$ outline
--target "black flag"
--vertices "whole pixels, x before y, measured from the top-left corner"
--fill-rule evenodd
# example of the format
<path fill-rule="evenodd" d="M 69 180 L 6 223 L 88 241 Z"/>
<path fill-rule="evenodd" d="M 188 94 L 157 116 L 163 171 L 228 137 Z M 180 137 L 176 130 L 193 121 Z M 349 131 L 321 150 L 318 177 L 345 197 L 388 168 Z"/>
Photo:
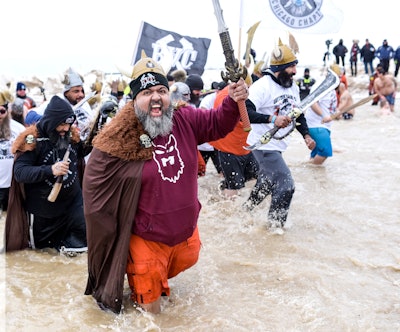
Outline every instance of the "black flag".
<path fill-rule="evenodd" d="M 133 57 L 132 65 L 138 61 L 141 57 L 141 51 L 144 50 L 147 56 L 152 58 L 161 64 L 166 72 L 172 71 L 178 69 L 184 69 L 188 75 L 193 74 L 203 75 L 205 65 L 207 61 L 208 49 L 212 39 L 202 38 L 197 38 L 181 35 L 175 32 L 160 29 L 142 21 L 142 24 Z"/>

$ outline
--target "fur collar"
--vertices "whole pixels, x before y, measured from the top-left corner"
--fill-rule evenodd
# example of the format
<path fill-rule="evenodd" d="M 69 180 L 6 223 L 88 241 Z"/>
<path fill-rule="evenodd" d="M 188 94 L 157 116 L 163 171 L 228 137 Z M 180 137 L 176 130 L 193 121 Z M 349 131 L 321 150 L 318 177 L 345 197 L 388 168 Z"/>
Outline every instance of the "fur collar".
<path fill-rule="evenodd" d="M 22 152 L 31 151 L 35 150 L 36 146 L 37 138 L 39 137 L 39 133 L 37 129 L 36 124 L 30 126 L 17 137 L 13 144 L 12 149 L 12 153 L 15 154 L 18 152 Z M 79 143 L 80 139 L 79 133 L 77 127 L 71 127 L 71 131 L 72 135 L 71 139 L 71 143 Z"/>
<path fill-rule="evenodd" d="M 141 145 L 140 136 L 146 133 L 141 123 L 137 118 L 132 100 L 125 105 L 109 123 L 104 126 L 93 140 L 93 146 L 101 151 L 124 160 L 134 161 L 135 160 L 148 160 L 152 158 L 153 147 L 146 148 Z"/>

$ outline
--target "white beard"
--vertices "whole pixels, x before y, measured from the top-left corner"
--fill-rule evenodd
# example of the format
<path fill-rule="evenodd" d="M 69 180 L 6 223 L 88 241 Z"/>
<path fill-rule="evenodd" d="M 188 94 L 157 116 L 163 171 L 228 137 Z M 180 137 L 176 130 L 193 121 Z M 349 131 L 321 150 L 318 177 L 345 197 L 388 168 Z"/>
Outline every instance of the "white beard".
<path fill-rule="evenodd" d="M 173 109 L 171 105 L 167 109 L 163 109 L 161 117 L 156 118 L 150 117 L 149 113 L 139 108 L 135 102 L 134 106 L 137 117 L 144 127 L 144 128 L 151 138 L 158 136 L 165 136 L 172 131 L 173 124 L 172 120 L 173 116 Z"/>

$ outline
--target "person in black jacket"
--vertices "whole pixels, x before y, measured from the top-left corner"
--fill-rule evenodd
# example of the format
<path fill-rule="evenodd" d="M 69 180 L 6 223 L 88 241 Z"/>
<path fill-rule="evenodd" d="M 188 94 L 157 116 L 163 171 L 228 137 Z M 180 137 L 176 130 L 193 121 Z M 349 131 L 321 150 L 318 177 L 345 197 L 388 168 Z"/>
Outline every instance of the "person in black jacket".
<path fill-rule="evenodd" d="M 316 81 L 314 78 L 310 77 L 310 72 L 309 68 L 305 68 L 303 77 L 300 78 L 296 80 L 296 84 L 299 86 L 300 96 L 300 100 L 302 100 L 309 95 L 311 88 L 315 83 Z"/>
<path fill-rule="evenodd" d="M 28 128 L 18 136 L 13 146 L 13 151 L 15 155 L 14 168 L 14 179 L 11 186 L 22 186 L 25 198 L 21 206 L 26 210 L 29 220 L 29 247 L 36 249 L 53 248 L 72 257 L 78 252 L 87 252 L 86 228 L 83 210 L 83 201 L 79 173 L 79 165 L 84 156 L 78 130 L 73 124 L 76 118 L 71 106 L 64 100 L 55 95 L 48 104 L 40 121 L 35 125 Z M 48 197 L 58 177 L 62 177 L 61 188 L 55 201 L 50 201 Z M 19 212 L 8 211 L 6 222 L 6 229 L 12 228 L 12 224 L 19 222 Z M 7 250 L 16 250 L 25 248 L 13 247 L 13 242 L 18 240 L 14 238 L 25 234 L 12 234 L 7 231 L 6 236 Z M 69 155 L 68 160 L 63 160 L 68 149 Z M 27 241 L 18 241 L 23 244 Z M 21 230 L 26 226 L 22 225 Z"/>
<path fill-rule="evenodd" d="M 370 75 L 374 75 L 373 61 L 375 57 L 375 48 L 369 41 L 369 39 L 366 39 L 365 43 L 362 47 L 360 51 L 360 58 L 363 62 L 364 63 L 365 73 L 367 74 L 369 73 L 368 68 L 370 69 Z"/>
<path fill-rule="evenodd" d="M 336 59 L 336 64 L 339 64 L 341 59 L 342 65 L 344 68 L 345 64 L 345 55 L 347 54 L 348 50 L 346 46 L 344 45 L 343 44 L 343 39 L 340 39 L 338 44 L 333 48 L 333 54 L 335 55 Z"/>

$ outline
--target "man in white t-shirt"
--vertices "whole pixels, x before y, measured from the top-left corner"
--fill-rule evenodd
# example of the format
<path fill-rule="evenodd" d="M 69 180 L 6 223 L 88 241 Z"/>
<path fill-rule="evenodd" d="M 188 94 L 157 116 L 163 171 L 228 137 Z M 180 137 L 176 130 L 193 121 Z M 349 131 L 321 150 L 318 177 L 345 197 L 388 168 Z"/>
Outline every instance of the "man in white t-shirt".
<path fill-rule="evenodd" d="M 252 129 L 249 134 L 247 141 L 249 145 L 256 143 L 264 133 L 276 126 L 280 128 L 276 137 L 285 137 L 295 128 L 301 133 L 308 148 L 313 150 L 315 143 L 309 134 L 307 124 L 303 114 L 294 120 L 288 115 L 292 110 L 300 104 L 299 88 L 294 81 L 298 61 L 292 50 L 279 39 L 279 43 L 272 52 L 271 56 L 270 67 L 265 71 L 263 76 L 251 85 L 249 89 L 249 97 L 246 104 Z M 273 138 L 269 143 L 259 146 L 253 153 L 259 165 L 259 171 L 257 181 L 248 199 L 244 204 L 245 209 L 251 211 L 269 195 L 271 195 L 271 202 L 267 218 L 270 227 L 281 229 L 285 225 L 295 187 L 291 173 L 282 156 L 288 145 L 289 139 L 277 139 Z"/>

